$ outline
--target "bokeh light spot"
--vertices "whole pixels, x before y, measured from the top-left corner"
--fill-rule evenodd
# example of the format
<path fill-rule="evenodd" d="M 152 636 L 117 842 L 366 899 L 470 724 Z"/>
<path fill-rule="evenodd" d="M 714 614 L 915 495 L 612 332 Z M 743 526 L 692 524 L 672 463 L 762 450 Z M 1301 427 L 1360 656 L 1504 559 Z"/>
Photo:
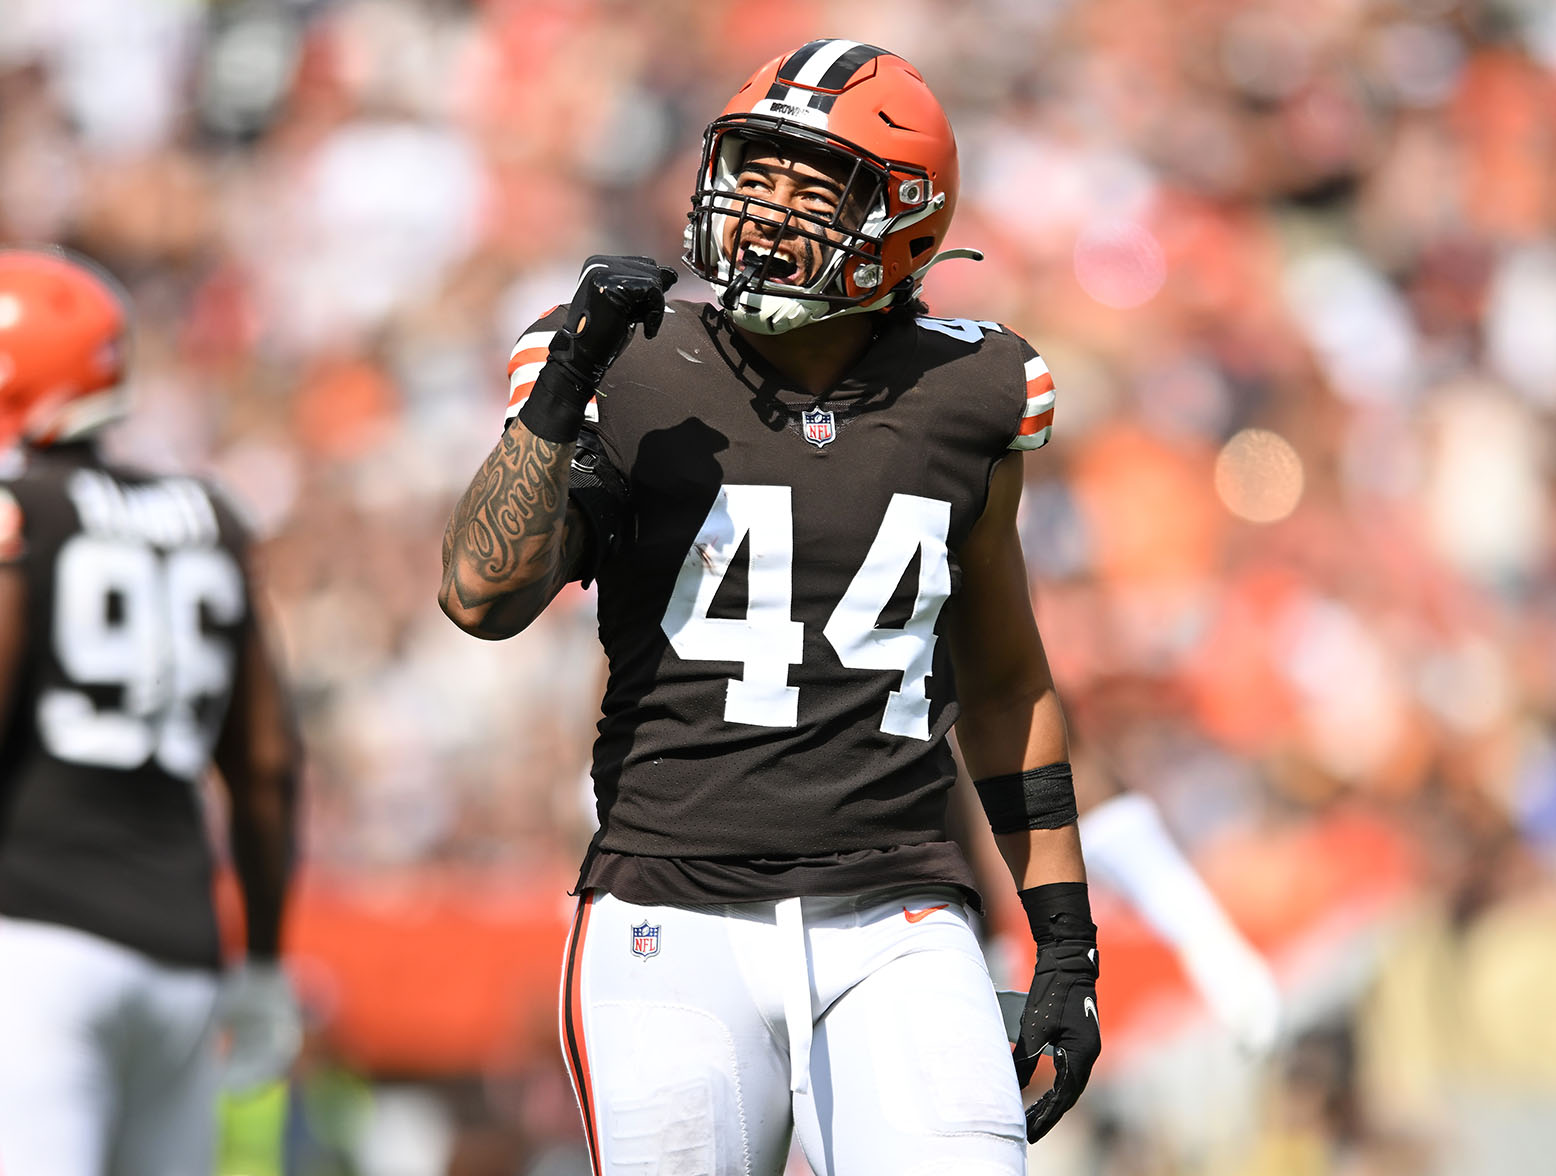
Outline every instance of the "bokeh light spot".
<path fill-rule="evenodd" d="M 1220 500 L 1233 515 L 1250 522 L 1269 523 L 1285 518 L 1295 509 L 1303 491 L 1304 471 L 1300 457 L 1290 443 L 1278 434 L 1265 429 L 1249 428 L 1241 431 L 1229 439 L 1217 456 L 1214 473 L 1215 489 Z"/>
<path fill-rule="evenodd" d="M 1092 221 L 1079 235 L 1074 248 L 1073 265 L 1077 280 L 1086 293 L 1102 305 L 1122 309 L 1142 305 L 1158 293 L 1166 280 L 1166 259 L 1161 245 L 1149 230 L 1137 222 L 1125 220 Z"/>

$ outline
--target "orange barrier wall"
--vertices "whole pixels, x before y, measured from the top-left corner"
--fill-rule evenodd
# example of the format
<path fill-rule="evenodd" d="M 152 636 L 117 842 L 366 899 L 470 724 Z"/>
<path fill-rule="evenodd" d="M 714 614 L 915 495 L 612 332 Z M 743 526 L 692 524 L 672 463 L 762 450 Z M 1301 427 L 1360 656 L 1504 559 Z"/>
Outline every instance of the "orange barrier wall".
<path fill-rule="evenodd" d="M 342 876 L 313 870 L 301 878 L 288 932 L 288 962 L 332 1045 L 354 1064 L 373 1073 L 435 1075 L 469 1072 L 520 1060 L 532 1050 L 554 1049 L 559 969 L 573 901 L 565 894 L 575 875 L 572 863 L 554 862 L 518 875 L 423 869 L 390 875 Z M 1230 843 L 1201 858 L 1202 870 L 1252 940 L 1278 961 L 1313 939 L 1378 910 L 1408 889 L 1414 873 L 1406 844 L 1383 824 L 1359 815 L 1338 815 L 1274 839 Z M 1099 993 L 1112 1044 L 1122 1046 L 1167 1029 L 1197 1008 L 1171 952 L 1122 907 L 1099 894 L 1096 909 L 1104 967 Z M 1104 1055 L 1116 1065 L 1128 1048 Z M 1030 954 L 1015 967 L 1030 968 Z M 225 909 L 232 908 L 229 879 Z"/>

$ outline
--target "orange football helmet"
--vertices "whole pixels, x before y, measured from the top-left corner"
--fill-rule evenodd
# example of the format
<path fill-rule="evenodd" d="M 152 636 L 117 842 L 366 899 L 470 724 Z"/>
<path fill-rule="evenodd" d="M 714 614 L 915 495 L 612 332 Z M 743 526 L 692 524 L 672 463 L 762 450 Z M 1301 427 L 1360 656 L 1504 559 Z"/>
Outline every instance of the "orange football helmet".
<path fill-rule="evenodd" d="M 87 262 L 55 249 L 0 249 L 0 446 L 20 439 L 43 445 L 79 438 L 124 414 L 122 382 L 127 324 L 126 303 L 115 282 Z"/>
<path fill-rule="evenodd" d="M 737 324 L 760 333 L 779 333 L 830 317 L 884 309 L 915 296 L 924 272 L 939 259 L 982 256 L 971 249 L 937 252 L 948 231 L 958 196 L 959 174 L 955 140 L 947 116 L 917 70 L 902 58 L 876 47 L 842 38 L 813 41 L 759 68 L 705 131 L 701 165 L 685 237 L 684 263 L 701 278 L 723 288 L 722 303 Z M 736 190 L 745 151 L 754 143 L 802 153 L 804 158 L 822 160 L 844 189 L 835 213 L 823 217 Z M 826 259 L 818 274 L 803 286 L 786 282 L 775 251 L 735 257 L 726 241 L 744 241 L 747 222 L 819 243 Z M 862 224 L 843 224 L 844 209 L 865 209 Z"/>

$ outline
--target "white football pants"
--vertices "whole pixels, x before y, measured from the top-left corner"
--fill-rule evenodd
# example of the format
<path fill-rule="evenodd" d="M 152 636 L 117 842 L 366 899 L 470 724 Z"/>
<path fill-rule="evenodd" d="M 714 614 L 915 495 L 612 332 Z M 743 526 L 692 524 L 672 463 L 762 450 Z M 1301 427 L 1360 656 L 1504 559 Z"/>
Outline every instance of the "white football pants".
<path fill-rule="evenodd" d="M 211 1176 L 217 1070 L 213 1028 L 218 979 L 205 970 L 163 966 L 128 948 L 73 929 L 35 921 L 0 919 L 0 1174 L 12 1176 Z"/>
<path fill-rule="evenodd" d="M 946 1176 L 1017 1176 L 1025 1171 L 1025 1120 L 1001 1013 L 985 963 L 957 893 L 931 889 L 861 897 L 825 897 L 699 907 L 638 906 L 592 891 L 581 900 L 568 943 L 561 992 L 561 1035 L 598 1176 L 779 1176 L 793 1131 L 817 1176 Z"/>

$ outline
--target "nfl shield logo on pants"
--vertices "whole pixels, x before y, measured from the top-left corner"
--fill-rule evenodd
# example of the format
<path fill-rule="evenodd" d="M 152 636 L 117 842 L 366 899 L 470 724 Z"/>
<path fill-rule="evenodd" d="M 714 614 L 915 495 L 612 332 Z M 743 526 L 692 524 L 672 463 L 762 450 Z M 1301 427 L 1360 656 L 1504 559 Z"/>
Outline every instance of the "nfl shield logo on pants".
<path fill-rule="evenodd" d="M 658 954 L 660 929 L 660 925 L 652 925 L 645 923 L 632 927 L 632 953 L 644 959 Z"/>
<path fill-rule="evenodd" d="M 819 448 L 835 440 L 835 418 L 832 411 L 818 408 L 802 411 L 802 420 L 803 434 L 806 440 Z"/>

